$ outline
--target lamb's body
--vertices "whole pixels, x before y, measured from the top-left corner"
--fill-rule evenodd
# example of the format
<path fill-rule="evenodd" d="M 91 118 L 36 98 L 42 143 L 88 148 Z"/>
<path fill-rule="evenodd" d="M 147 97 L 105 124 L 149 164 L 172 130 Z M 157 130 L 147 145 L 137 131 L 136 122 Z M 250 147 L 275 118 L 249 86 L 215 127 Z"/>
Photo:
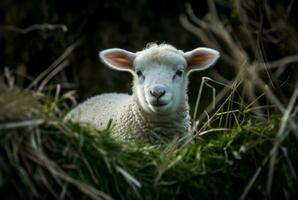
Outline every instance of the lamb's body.
<path fill-rule="evenodd" d="M 113 123 L 119 123 L 119 113 L 124 112 L 127 108 L 131 100 L 131 96 L 126 94 L 111 93 L 107 93 L 93 97 L 80 104 L 67 115 L 65 119 L 70 119 L 74 121 L 78 121 L 88 123 L 98 129 L 105 129 L 110 121 L 108 120 L 113 120 Z"/>
<path fill-rule="evenodd" d="M 187 94 L 188 74 L 193 71 L 205 69 L 214 63 L 219 56 L 219 53 L 213 50 L 205 48 L 198 48 L 192 51 L 184 53 L 170 45 L 163 44 L 159 45 L 154 44 L 145 49 L 137 53 L 133 53 L 120 49 L 111 49 L 100 52 L 100 56 L 103 62 L 110 67 L 117 70 L 130 72 L 134 78 L 133 91 L 132 95 L 111 93 L 112 94 L 103 94 L 92 98 L 81 104 L 72 110 L 65 118 L 75 121 L 88 123 L 99 129 L 105 129 L 111 119 L 112 121 L 113 134 L 125 138 L 136 137 L 154 142 L 157 139 L 170 140 L 177 136 L 186 136 L 190 129 L 190 123 L 189 110 Z"/>
<path fill-rule="evenodd" d="M 127 139 L 133 136 L 153 142 L 159 139 L 163 139 L 170 140 L 177 136 L 183 136 L 189 131 L 190 125 L 188 107 L 187 103 L 169 116 L 170 115 L 151 114 L 147 114 L 140 106 L 136 97 L 127 94 L 111 93 L 96 96 L 91 98 L 79 105 L 68 114 L 65 118 L 74 121 L 87 123 L 100 130 L 106 129 L 111 119 L 113 132 L 115 136 Z"/>

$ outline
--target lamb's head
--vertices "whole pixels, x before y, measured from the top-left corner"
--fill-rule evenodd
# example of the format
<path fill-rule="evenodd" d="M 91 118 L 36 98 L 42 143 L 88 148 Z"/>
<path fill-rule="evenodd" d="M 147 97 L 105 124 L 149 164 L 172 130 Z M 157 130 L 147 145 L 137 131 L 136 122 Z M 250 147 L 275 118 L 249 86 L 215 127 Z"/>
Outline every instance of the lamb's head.
<path fill-rule="evenodd" d="M 133 91 L 136 96 L 142 108 L 147 112 L 152 113 L 168 113 L 175 112 L 180 107 L 185 105 L 186 95 L 188 80 L 188 76 L 191 72 L 203 70 L 214 64 L 219 57 L 219 52 L 208 48 L 198 48 L 185 53 L 177 49 L 170 45 L 163 44 L 159 45 L 154 44 L 139 52 L 135 53 L 120 49 L 109 49 L 100 52 L 100 57 L 105 64 L 114 69 L 130 72 L 134 77 L 134 86 Z"/>

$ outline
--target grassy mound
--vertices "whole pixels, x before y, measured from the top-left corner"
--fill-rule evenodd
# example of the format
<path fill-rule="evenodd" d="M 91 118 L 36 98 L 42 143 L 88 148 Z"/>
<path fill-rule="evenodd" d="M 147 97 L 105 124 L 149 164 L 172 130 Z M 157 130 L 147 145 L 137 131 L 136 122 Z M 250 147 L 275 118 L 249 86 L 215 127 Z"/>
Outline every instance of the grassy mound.
<path fill-rule="evenodd" d="M 57 105 L 60 105 L 58 100 L 37 97 L 29 92 L 10 90 L 1 88 L 0 109 L 0 186 L 1 194 L 5 194 L 6 199 L 96 199 L 240 199 L 261 199 L 266 198 L 277 199 L 294 198 L 298 196 L 296 189 L 298 185 L 296 174 L 298 166 L 298 152 L 296 140 L 290 136 L 283 141 L 276 161 L 271 192 L 267 194 L 268 174 L 270 153 L 278 127 L 278 119 L 265 122 L 260 122 L 250 119 L 243 120 L 239 126 L 230 131 L 218 133 L 209 138 L 201 139 L 184 146 L 178 146 L 174 143 L 161 146 L 147 144 L 136 141 L 120 141 L 110 136 L 110 129 L 100 132 L 82 124 L 66 123 L 62 122 Z"/>

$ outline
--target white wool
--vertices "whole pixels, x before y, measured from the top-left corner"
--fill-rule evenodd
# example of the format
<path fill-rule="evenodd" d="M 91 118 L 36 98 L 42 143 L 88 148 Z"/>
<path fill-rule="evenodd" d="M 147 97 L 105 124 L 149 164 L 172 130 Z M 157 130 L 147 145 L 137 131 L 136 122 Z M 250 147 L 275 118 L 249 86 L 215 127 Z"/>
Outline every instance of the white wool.
<path fill-rule="evenodd" d="M 108 94 L 104 94 L 93 97 L 87 100 L 68 113 L 65 119 L 68 120 L 77 121 L 87 123 L 100 130 L 106 129 L 111 118 L 114 126 L 112 126 L 113 134 L 118 137 L 125 138 L 129 138 L 136 136 L 139 138 L 144 139 L 153 143 L 159 139 L 166 140 L 170 140 L 177 136 L 182 136 L 188 133 L 190 127 L 190 123 L 188 111 L 188 105 L 187 103 L 176 112 L 170 115 L 148 114 L 141 108 L 137 100 L 132 96 L 125 94 L 110 93 Z"/>
<path fill-rule="evenodd" d="M 113 132 L 117 137 L 126 138 L 136 137 L 154 142 L 158 139 L 170 140 L 177 136 L 184 136 L 190 131 L 190 121 L 188 100 L 187 93 L 188 76 L 189 72 L 209 67 L 218 59 L 219 55 L 217 51 L 206 48 L 199 48 L 187 53 L 181 51 L 170 45 L 164 44 L 159 45 L 155 44 L 150 44 L 144 50 L 134 53 L 119 49 L 111 49 L 103 51 L 101 55 L 103 62 L 113 69 L 124 71 L 128 71 L 133 74 L 134 79 L 132 95 L 113 93 L 100 95 L 93 97 L 82 103 L 68 113 L 65 119 L 80 122 L 88 123 L 101 130 L 106 128 L 111 119 L 113 123 Z M 152 91 L 157 91 L 161 90 L 165 93 L 160 97 L 153 96 Z M 156 102 L 162 102 L 161 106 L 156 106 Z M 181 75 L 176 75 L 177 71 L 181 71 Z"/>
<path fill-rule="evenodd" d="M 104 94 L 93 97 L 80 104 L 75 108 L 69 112 L 65 118 L 67 120 L 77 121 L 86 123 L 90 124 L 98 129 L 105 129 L 112 118 L 113 123 L 118 123 L 119 113 L 126 108 L 127 108 L 131 98 L 132 97 L 126 94 L 110 93 L 108 94 Z"/>

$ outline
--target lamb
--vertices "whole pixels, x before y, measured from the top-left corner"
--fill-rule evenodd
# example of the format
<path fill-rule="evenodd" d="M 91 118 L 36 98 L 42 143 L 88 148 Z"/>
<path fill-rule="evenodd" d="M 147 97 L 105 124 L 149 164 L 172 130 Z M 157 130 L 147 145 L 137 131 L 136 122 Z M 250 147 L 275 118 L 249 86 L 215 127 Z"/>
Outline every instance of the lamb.
<path fill-rule="evenodd" d="M 125 139 L 134 138 L 139 138 L 154 143 L 161 140 L 168 141 L 176 137 L 181 137 L 187 135 L 191 129 L 187 91 L 188 79 L 189 74 L 195 71 L 205 70 L 214 64 L 221 55 L 218 51 L 208 48 L 197 48 L 191 51 L 185 53 L 168 44 L 150 44 L 144 50 L 134 53 L 122 49 L 114 48 L 101 51 L 99 55 L 104 64 L 113 69 L 131 73 L 133 77 L 133 82 L 132 95 L 115 93 L 102 94 L 91 98 L 80 104 L 68 113 L 65 119 L 77 122 L 83 122 L 88 123 L 100 130 L 105 129 L 111 119 L 113 132 L 117 137 Z"/>

